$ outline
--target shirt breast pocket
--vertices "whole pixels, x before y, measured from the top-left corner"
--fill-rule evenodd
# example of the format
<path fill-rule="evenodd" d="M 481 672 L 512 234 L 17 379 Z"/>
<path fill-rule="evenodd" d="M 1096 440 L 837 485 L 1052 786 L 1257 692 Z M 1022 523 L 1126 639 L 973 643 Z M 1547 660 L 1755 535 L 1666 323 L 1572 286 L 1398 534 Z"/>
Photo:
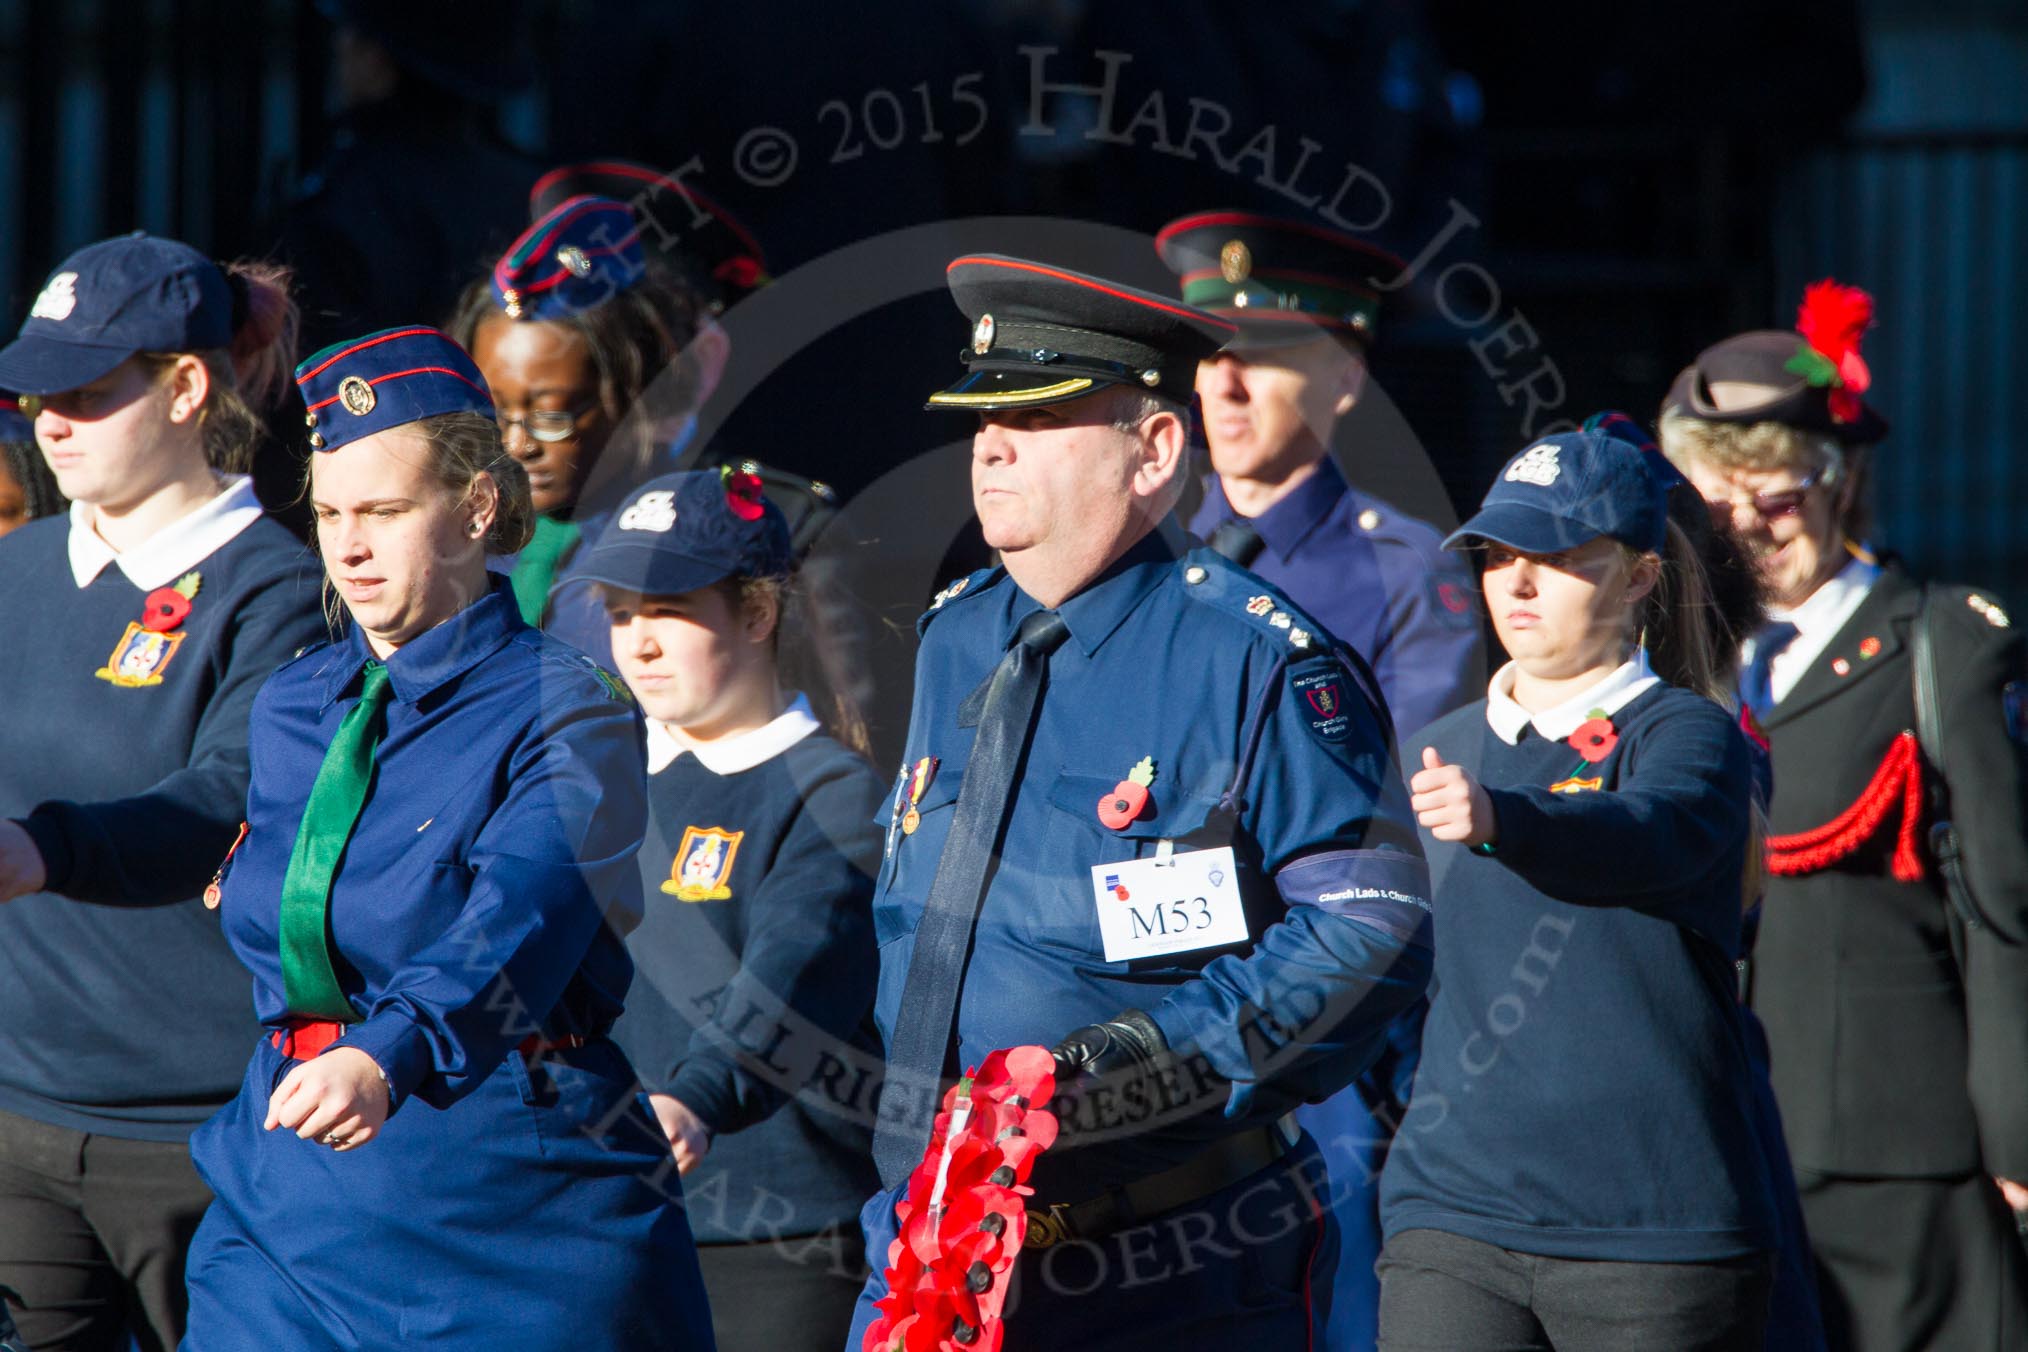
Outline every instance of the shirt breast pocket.
<path fill-rule="evenodd" d="M 1086 961 L 1103 962 L 1104 948 L 1090 873 L 1096 865 L 1157 858 L 1166 840 L 1174 852 L 1215 848 L 1233 843 L 1234 818 L 1215 795 L 1154 788 L 1141 812 L 1118 827 L 1108 826 L 1100 817 L 1101 804 L 1119 784 L 1118 775 L 1094 775 L 1065 770 L 1050 786 L 1044 838 L 1028 859 L 1002 859 L 1002 871 L 1011 867 L 1034 868 L 1046 874 L 1031 890 L 1043 901 L 1024 908 L 1015 923 L 1029 942 L 1073 954 Z M 1157 959 L 1139 959 L 1110 966 L 1135 973 L 1195 969 L 1224 949 L 1173 953 Z"/>
<path fill-rule="evenodd" d="M 898 795 L 899 807 L 887 827 L 888 845 L 873 906 L 876 942 L 881 945 L 914 930 L 919 922 L 954 819 L 961 769 L 936 778 L 913 805 L 908 802 L 905 792 Z"/>

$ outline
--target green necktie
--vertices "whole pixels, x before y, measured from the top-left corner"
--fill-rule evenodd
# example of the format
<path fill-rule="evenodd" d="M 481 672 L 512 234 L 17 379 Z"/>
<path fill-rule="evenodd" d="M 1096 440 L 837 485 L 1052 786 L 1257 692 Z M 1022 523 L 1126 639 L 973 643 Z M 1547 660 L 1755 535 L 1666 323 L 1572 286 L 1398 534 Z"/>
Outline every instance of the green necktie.
<path fill-rule="evenodd" d="M 328 907 L 331 885 L 373 779 L 376 753 L 390 690 L 388 669 L 378 661 L 368 661 L 359 701 L 344 717 L 318 771 L 293 848 L 282 890 L 279 925 L 281 963 L 288 1009 L 293 1014 L 350 1022 L 357 1016 L 338 983 L 329 945 Z"/>
<path fill-rule="evenodd" d="M 546 609 L 552 581 L 559 563 L 580 538 L 581 529 L 577 524 L 538 515 L 532 539 L 518 555 L 510 581 L 524 623 L 539 627 Z"/>

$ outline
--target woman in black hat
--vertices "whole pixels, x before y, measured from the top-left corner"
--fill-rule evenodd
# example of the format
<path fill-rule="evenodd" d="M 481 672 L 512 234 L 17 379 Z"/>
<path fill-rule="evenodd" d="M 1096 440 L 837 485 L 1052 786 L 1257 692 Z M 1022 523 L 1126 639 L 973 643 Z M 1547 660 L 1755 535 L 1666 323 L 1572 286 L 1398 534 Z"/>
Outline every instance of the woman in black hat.
<path fill-rule="evenodd" d="M 2028 1324 L 2028 1267 L 2015 1231 L 2028 1199 L 2028 756 L 2022 639 L 1990 592 L 1919 582 L 1869 541 L 1865 480 L 1887 423 L 1864 399 L 1871 379 L 1858 347 L 1873 310 L 1865 292 L 1824 281 L 1808 289 L 1795 329 L 1742 333 L 1704 350 L 1672 387 L 1660 426 L 1663 449 L 1754 549 L 1769 599 L 1769 622 L 1746 647 L 1739 689 L 1765 729 L 1774 765 L 1768 897 L 1751 973 L 1751 1000 L 1768 1032 L 1774 1081 L 1820 1276 L 1825 1321 L 1834 1349 L 2016 1346 Z"/>
<path fill-rule="evenodd" d="M 247 714 L 260 681 L 321 632 L 313 576 L 299 541 L 264 515 L 246 475 L 266 409 L 286 390 L 295 332 L 285 272 L 260 263 L 221 267 L 183 243 L 136 234 L 94 244 L 67 258 L 48 279 L 14 343 L 0 353 L 0 387 L 21 393 L 43 458 L 72 507 L 68 517 L 33 521 L 0 540 L 0 688 L 9 698 L 0 729 L 0 905 L 0 1216 L 0 1285 L 14 1292 L 25 1337 L 40 1350 L 123 1348 L 130 1327 L 144 1349 L 174 1347 L 185 1323 L 184 1254 L 209 1195 L 187 1158 L 188 1134 L 230 1096 L 254 1026 L 242 978 L 198 894 L 233 840 L 247 798 Z"/>
<path fill-rule="evenodd" d="M 1729 713 L 1706 696 L 1722 692 L 1708 586 L 1690 541 L 1666 519 L 1672 475 L 1658 457 L 1598 431 L 1546 437 L 1512 459 L 1476 514 L 1446 544 L 1482 547 L 1486 607 L 1511 661 L 1492 677 L 1487 697 L 1405 741 L 1422 766 L 1410 782 L 1433 878 L 1437 966 L 1413 1096 L 1383 1172 L 1380 1346 L 1399 1352 L 1469 1352 L 1473 1349 L 1760 1349 L 1776 1247 L 1771 1184 L 1752 1120 L 1751 1068 L 1733 982 L 1753 833 L 1748 744 Z"/>

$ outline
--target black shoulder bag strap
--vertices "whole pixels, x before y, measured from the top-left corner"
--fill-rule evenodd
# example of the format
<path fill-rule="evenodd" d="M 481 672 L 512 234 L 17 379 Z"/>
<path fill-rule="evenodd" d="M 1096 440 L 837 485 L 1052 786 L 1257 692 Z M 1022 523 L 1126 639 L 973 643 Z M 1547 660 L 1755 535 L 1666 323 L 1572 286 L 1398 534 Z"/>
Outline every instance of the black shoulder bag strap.
<path fill-rule="evenodd" d="M 1928 833 L 1930 852 L 1943 878 L 1951 905 L 1969 931 L 1983 927 L 1980 911 L 1965 874 L 1961 846 L 1950 812 L 1950 789 L 1943 756 L 1943 706 L 1937 677 L 1930 588 L 1925 584 L 1911 634 L 1911 658 L 1917 739 L 1924 759 L 1929 768 L 1927 796 L 1933 819 Z"/>

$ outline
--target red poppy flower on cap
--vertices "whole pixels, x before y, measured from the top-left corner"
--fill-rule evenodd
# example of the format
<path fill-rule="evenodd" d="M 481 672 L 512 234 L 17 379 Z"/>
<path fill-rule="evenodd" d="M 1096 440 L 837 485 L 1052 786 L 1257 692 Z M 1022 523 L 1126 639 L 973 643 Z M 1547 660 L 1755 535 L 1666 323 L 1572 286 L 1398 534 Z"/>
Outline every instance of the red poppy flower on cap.
<path fill-rule="evenodd" d="M 727 470 L 724 479 L 728 508 L 738 518 L 748 522 L 759 520 L 764 513 L 762 482 L 756 474 Z"/>

